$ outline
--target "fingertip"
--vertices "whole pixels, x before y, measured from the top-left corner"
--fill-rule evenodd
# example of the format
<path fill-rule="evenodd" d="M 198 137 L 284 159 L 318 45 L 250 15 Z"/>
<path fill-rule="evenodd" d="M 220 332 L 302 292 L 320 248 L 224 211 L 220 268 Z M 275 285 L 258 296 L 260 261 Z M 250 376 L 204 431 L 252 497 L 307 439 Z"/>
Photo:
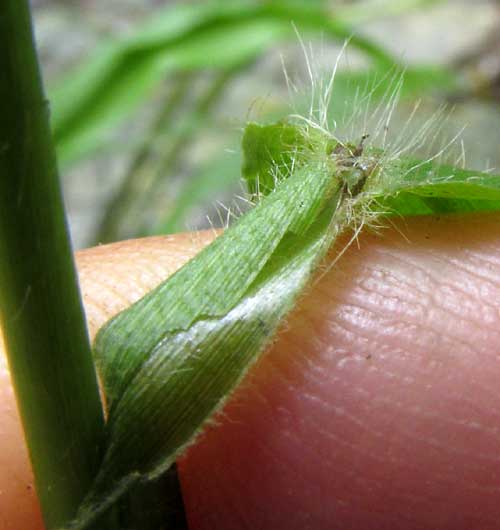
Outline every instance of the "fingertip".
<path fill-rule="evenodd" d="M 6 359 L 3 353 L 3 340 L 0 329 L 0 471 L 0 530 L 43 530 L 44 527 L 39 505 L 34 486 L 33 477 L 18 414 Z"/>

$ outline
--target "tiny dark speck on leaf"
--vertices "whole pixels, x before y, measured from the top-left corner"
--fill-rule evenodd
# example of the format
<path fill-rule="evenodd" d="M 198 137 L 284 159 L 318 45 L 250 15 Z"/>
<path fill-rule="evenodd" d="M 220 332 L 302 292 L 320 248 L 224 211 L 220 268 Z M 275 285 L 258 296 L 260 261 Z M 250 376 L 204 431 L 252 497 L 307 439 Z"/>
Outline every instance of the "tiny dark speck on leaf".
<path fill-rule="evenodd" d="M 259 318 L 258 317 L 257 322 L 258 326 L 262 332 L 266 335 L 268 335 L 271 331 L 269 328 L 269 327 L 263 319 Z"/>

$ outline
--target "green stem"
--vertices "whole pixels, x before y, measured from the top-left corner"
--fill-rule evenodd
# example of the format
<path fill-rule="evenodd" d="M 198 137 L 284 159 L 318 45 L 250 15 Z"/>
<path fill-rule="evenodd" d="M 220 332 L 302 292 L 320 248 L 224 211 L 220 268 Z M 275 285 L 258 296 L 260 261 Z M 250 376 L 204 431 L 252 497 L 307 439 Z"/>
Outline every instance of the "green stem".
<path fill-rule="evenodd" d="M 2 0 L 0 8 L 0 320 L 4 334 L 10 368 L 26 436 L 45 523 L 48 529 L 61 527 L 73 517 L 82 498 L 90 486 L 99 464 L 104 425 L 96 378 L 66 223 L 49 124 L 47 102 L 45 98 L 33 38 L 28 0 Z"/>

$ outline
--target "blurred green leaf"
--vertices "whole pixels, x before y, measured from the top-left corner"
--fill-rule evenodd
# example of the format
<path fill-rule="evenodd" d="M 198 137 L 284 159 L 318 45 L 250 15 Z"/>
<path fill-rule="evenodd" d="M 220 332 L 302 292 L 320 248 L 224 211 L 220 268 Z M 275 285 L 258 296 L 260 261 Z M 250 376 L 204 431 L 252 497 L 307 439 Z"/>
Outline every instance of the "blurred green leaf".
<path fill-rule="evenodd" d="M 285 1 L 264 3 L 242 2 L 231 4 L 215 3 L 175 6 L 157 14 L 152 22 L 132 37 L 102 47 L 88 63 L 75 72 L 51 94 L 54 134 L 58 144 L 60 161 L 65 164 L 101 146 L 116 125 L 144 100 L 159 81 L 174 72 L 202 68 L 217 68 L 228 69 L 253 59 L 271 45 L 286 38 L 296 38 L 292 21 L 300 32 L 322 34 L 341 42 L 349 37 L 351 45 L 361 50 L 378 63 L 390 67 L 395 63 L 386 52 L 369 40 L 357 35 L 352 36 L 352 30 L 327 12 L 321 6 Z"/>

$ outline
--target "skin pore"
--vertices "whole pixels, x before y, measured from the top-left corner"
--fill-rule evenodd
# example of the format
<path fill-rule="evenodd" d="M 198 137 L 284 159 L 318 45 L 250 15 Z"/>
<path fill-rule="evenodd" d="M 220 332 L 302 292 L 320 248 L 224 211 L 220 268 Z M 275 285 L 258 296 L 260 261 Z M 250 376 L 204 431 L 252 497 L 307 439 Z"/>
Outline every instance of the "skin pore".
<path fill-rule="evenodd" d="M 471 216 L 405 219 L 376 235 L 365 232 L 334 266 L 306 291 L 271 348 L 251 371 L 215 423 L 209 427 L 178 464 L 190 528 L 194 530 L 284 529 L 417 530 L 498 529 L 500 481 L 500 390 L 500 215 Z M 128 241 L 78 252 L 77 261 L 91 336 L 105 321 L 171 274 L 214 236 L 211 232 Z M 40 530 L 42 526 L 3 352 L 0 350 L 0 530 Z"/>

